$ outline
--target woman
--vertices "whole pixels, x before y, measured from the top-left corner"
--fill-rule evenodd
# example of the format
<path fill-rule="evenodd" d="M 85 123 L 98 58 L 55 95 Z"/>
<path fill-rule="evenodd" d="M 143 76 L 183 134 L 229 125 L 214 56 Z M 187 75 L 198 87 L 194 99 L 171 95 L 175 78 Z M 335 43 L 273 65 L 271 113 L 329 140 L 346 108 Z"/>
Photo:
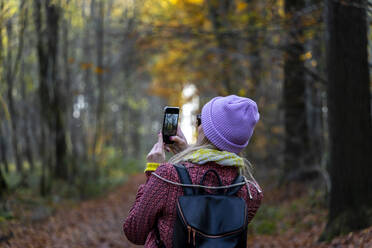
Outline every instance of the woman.
<path fill-rule="evenodd" d="M 253 181 L 246 180 L 246 186 L 240 189 L 237 195 L 246 201 L 248 212 L 248 222 L 251 221 L 259 207 L 263 196 L 261 189 L 255 181 L 250 172 L 249 162 L 238 155 L 247 146 L 259 117 L 256 103 L 252 99 L 231 95 L 226 97 L 216 97 L 204 105 L 198 125 L 198 138 L 195 145 L 188 146 L 180 128 L 176 136 L 170 137 L 175 143 L 170 146 L 164 146 L 161 133 L 158 137 L 158 141 L 147 156 L 148 163 L 145 172 L 147 176 L 146 183 L 140 186 L 134 203 L 124 224 L 124 231 L 128 239 L 133 243 L 147 247 L 158 247 L 159 240 L 157 237 L 160 233 L 160 240 L 167 247 L 172 247 L 173 228 L 176 217 L 176 202 L 178 197 L 183 195 L 182 187 L 169 182 L 180 183 L 177 172 L 172 164 L 183 163 L 190 175 L 193 184 L 198 184 L 206 171 L 213 168 L 222 180 L 223 185 L 230 185 L 239 172 L 250 177 Z M 208 176 L 205 181 L 205 185 L 217 185 L 216 176 Z M 164 149 L 170 150 L 177 153 L 166 163 Z M 155 171 L 154 175 L 150 174 Z"/>

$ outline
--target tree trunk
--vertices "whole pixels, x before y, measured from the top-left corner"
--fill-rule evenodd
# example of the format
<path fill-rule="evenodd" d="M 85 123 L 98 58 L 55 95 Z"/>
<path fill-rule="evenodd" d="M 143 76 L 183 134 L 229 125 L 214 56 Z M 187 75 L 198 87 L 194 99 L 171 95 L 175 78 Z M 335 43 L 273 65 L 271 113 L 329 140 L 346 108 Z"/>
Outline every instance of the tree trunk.
<path fill-rule="evenodd" d="M 337 1 L 327 0 L 327 60 L 328 76 L 327 99 L 329 116 L 330 164 L 329 170 L 331 181 L 331 190 L 328 223 L 321 239 L 330 239 L 337 235 L 364 228 L 372 225 L 372 132 L 367 45 L 368 45 L 367 32 L 367 22 L 365 1 L 358 0 L 342 3 Z"/>
<path fill-rule="evenodd" d="M 22 28 L 19 37 L 19 45 L 17 58 L 15 68 L 18 68 L 18 64 L 20 64 L 20 74 L 19 79 L 21 83 L 21 95 L 23 100 L 21 104 L 22 113 L 19 115 L 23 117 L 24 126 L 22 129 L 22 133 L 24 137 L 25 141 L 25 145 L 24 150 L 25 154 L 30 166 L 30 170 L 34 172 L 34 160 L 32 152 L 31 139 L 29 132 L 29 125 L 30 119 L 29 121 L 30 114 L 27 108 L 31 102 L 27 99 L 26 90 L 26 84 L 24 76 L 25 67 L 25 63 L 23 59 L 24 34 L 27 27 L 28 21 L 28 17 L 29 7 L 24 7 L 25 3 L 25 0 L 22 0 L 20 5 L 21 15 L 19 19 L 19 24 Z"/>
<path fill-rule="evenodd" d="M 256 12 L 256 15 L 250 15 L 249 19 L 247 23 L 248 35 L 248 44 L 249 54 L 251 58 L 249 62 L 250 64 L 250 82 L 251 82 L 248 86 L 248 96 L 251 98 L 256 99 L 258 98 L 257 93 L 257 87 L 258 89 L 262 80 L 263 73 L 262 54 L 262 43 L 263 37 L 262 33 L 266 32 L 264 25 L 260 29 L 251 27 L 256 27 L 260 20 L 259 14 L 263 13 L 260 5 L 261 1 L 259 0 L 258 1 L 246 0 L 247 6 L 248 4 L 247 11 L 248 13 L 252 13 Z"/>
<path fill-rule="evenodd" d="M 3 163 L 6 172 L 9 172 L 9 168 L 7 156 L 6 141 L 2 131 L 3 125 L 1 120 L 4 120 L 4 118 L 0 120 L 0 163 Z M 0 65 L 3 65 L 4 61 L 3 40 L 3 32 L 1 28 L 0 31 Z M 4 115 L 6 115 L 5 111 L 6 107 L 5 108 L 6 104 L 0 93 L 0 106 L 5 109 L 4 110 Z M 3 13 L 4 9 L 4 4 L 3 0 L 0 0 L 0 12 Z"/>
<path fill-rule="evenodd" d="M 23 172 L 22 158 L 21 157 L 20 148 L 18 138 L 18 124 L 17 126 L 18 117 L 17 110 L 15 105 L 13 96 L 14 80 L 16 72 L 16 66 L 18 62 L 16 57 L 15 63 L 13 60 L 13 56 L 11 48 L 12 44 L 13 36 L 13 29 L 12 20 L 10 19 L 6 24 L 8 47 L 6 63 L 6 79 L 8 88 L 7 89 L 8 106 L 10 115 L 11 117 L 10 121 L 11 127 L 12 133 L 11 131 L 11 136 L 14 159 L 16 166 L 17 171 L 22 174 Z M 21 43 L 18 48 L 20 50 L 23 48 Z M 21 32 L 20 36 L 22 36 L 21 40 L 23 40 L 23 32 Z"/>
<path fill-rule="evenodd" d="M 7 184 L 3 175 L 3 173 L 1 167 L 0 168 L 0 205 L 1 203 L 3 198 L 8 189 Z"/>
<path fill-rule="evenodd" d="M 72 154 L 73 146 L 71 143 L 72 138 L 71 137 L 71 118 L 73 111 L 73 100 L 71 89 L 72 84 L 71 83 L 71 71 L 70 67 L 69 62 L 70 51 L 69 28 L 71 17 L 66 16 L 63 20 L 62 25 L 62 33 L 63 31 L 62 40 L 63 67 L 64 71 L 63 80 L 65 88 L 60 92 L 63 96 L 65 108 L 64 114 L 65 120 L 64 124 L 65 132 L 65 139 L 67 139 L 66 144 L 66 148 L 67 154 Z M 76 161 L 77 157 L 73 156 L 69 156 L 69 162 L 70 166 L 68 167 L 69 171 L 68 179 L 71 183 L 73 179 L 73 174 L 77 171 L 75 167 L 76 165 Z M 71 2 L 67 0 L 66 2 L 67 6 Z"/>
<path fill-rule="evenodd" d="M 139 109 L 131 109 L 130 112 L 130 132 L 132 151 L 132 157 L 136 159 L 140 159 L 141 153 L 141 142 L 140 144 L 141 139 L 141 135 L 139 131 L 139 127 L 141 124 L 141 113 Z"/>
<path fill-rule="evenodd" d="M 41 175 L 39 184 L 41 197 L 42 196 L 46 196 L 49 192 L 48 188 L 47 169 L 50 153 L 46 150 L 47 145 L 46 144 L 47 140 L 46 136 L 46 126 L 44 122 L 43 123 L 43 118 L 40 118 L 40 127 L 41 131 L 40 142 L 39 141 L 40 147 L 40 155 L 42 164 L 41 165 Z"/>
<path fill-rule="evenodd" d="M 23 101 L 22 108 L 24 114 L 23 115 L 24 126 L 22 130 L 23 135 L 25 140 L 25 147 L 24 147 L 27 160 L 28 160 L 30 166 L 30 170 L 33 172 L 35 168 L 34 159 L 32 149 L 30 133 L 29 134 L 30 126 L 30 116 L 29 112 L 27 108 L 31 103 L 28 98 L 27 100 L 26 89 L 26 83 L 24 77 L 24 66 L 25 68 L 24 62 L 22 62 L 21 69 L 21 73 L 20 77 L 21 83 L 21 93 Z"/>
<path fill-rule="evenodd" d="M 327 154 L 326 149 L 326 136 L 324 124 L 326 120 L 326 114 L 325 109 L 326 105 L 325 90 L 325 57 L 324 52 L 325 43 L 323 27 L 319 25 L 315 25 L 314 27 L 308 27 L 308 33 L 313 33 L 313 36 L 307 38 L 306 43 L 306 51 L 311 52 L 311 58 L 308 58 L 306 62 L 306 105 L 307 115 L 306 119 L 308 128 L 309 148 L 307 152 L 308 162 L 308 166 L 306 171 L 308 176 L 318 177 L 318 179 L 324 179 L 327 190 L 329 193 L 329 185 L 330 185 L 326 171 L 326 158 Z M 319 8 L 306 15 L 306 18 L 311 19 L 317 23 L 322 22 L 323 12 L 324 8 L 322 4 L 322 0 L 312 0 L 307 3 L 306 9 L 315 6 L 320 6 Z M 317 184 L 320 186 L 323 184 Z"/>
<path fill-rule="evenodd" d="M 65 107 L 64 98 L 62 94 L 62 84 L 60 79 L 58 76 L 58 58 L 59 24 L 61 16 L 61 8 L 49 0 L 45 2 L 47 31 L 48 63 L 48 73 L 46 76 L 53 95 L 50 110 L 50 129 L 53 134 L 54 132 L 55 158 L 55 164 L 54 177 L 66 180 L 68 179 L 67 157 L 67 151 L 65 119 Z"/>
<path fill-rule="evenodd" d="M 104 118 L 103 118 L 105 102 L 105 91 L 104 72 L 103 58 L 104 60 L 104 5 L 104 1 L 99 1 L 98 10 L 99 14 L 97 18 L 96 29 L 96 38 L 97 42 L 96 46 L 97 52 L 97 66 L 95 70 L 97 77 L 97 81 L 99 90 L 99 94 L 98 98 L 96 116 L 96 129 L 94 143 L 94 148 L 93 152 L 95 156 L 96 155 L 98 143 L 102 138 L 103 132 Z"/>
<path fill-rule="evenodd" d="M 1 162 L 4 166 L 5 172 L 8 173 L 9 171 L 9 165 L 7 156 L 6 141 L 2 131 L 2 124 L 0 121 L 0 164 Z"/>
<path fill-rule="evenodd" d="M 45 134 L 47 126 L 46 123 L 48 115 L 48 107 L 50 103 L 50 97 L 46 78 L 47 72 L 47 60 L 45 48 L 45 44 L 43 36 L 42 23 L 43 19 L 42 12 L 42 0 L 34 0 L 34 16 L 35 28 L 37 35 L 37 49 L 39 77 L 39 86 L 38 90 L 40 110 L 40 129 L 41 135 L 40 137 L 39 148 L 41 163 L 42 168 L 40 180 L 40 193 L 43 197 L 47 194 L 46 179 L 46 174 L 47 160 L 48 155 L 46 143 L 46 134 Z"/>
<path fill-rule="evenodd" d="M 230 0 L 207 0 L 208 8 L 208 15 L 213 27 L 213 32 L 216 40 L 218 51 L 218 55 L 219 59 L 218 64 L 219 67 L 218 78 L 224 88 L 218 90 L 218 94 L 222 95 L 226 95 L 230 93 L 237 93 L 234 81 L 238 75 L 234 75 L 235 70 L 237 67 L 237 62 L 229 57 L 229 53 L 235 48 L 233 43 L 236 41 L 234 35 L 231 33 L 227 34 L 226 31 L 230 28 L 228 19 L 230 11 L 232 8 L 234 3 Z M 233 75 L 235 76 L 233 79 Z"/>
<path fill-rule="evenodd" d="M 250 69 L 251 73 L 251 83 L 248 92 L 249 92 L 248 96 L 251 98 L 256 99 L 258 98 L 257 93 L 257 89 L 260 85 L 260 83 L 262 80 L 262 74 L 263 76 L 262 69 L 262 58 L 260 53 L 260 49 L 257 47 L 252 48 L 252 50 L 250 54 L 252 58 Z M 251 38 L 256 41 L 259 39 L 256 35 L 258 34 L 253 34 Z M 254 45 L 252 46 L 258 46 L 256 45 L 258 44 Z M 252 44 L 255 43 L 254 41 Z"/>
<path fill-rule="evenodd" d="M 309 146 L 309 141 L 307 133 L 306 109 L 305 100 L 305 78 L 304 61 L 301 55 L 304 54 L 302 19 L 298 16 L 298 12 L 304 8 L 305 4 L 305 0 L 285 0 L 286 21 L 288 22 L 288 44 L 286 47 L 284 55 L 284 78 L 283 95 L 284 111 L 285 139 L 284 164 L 284 169 L 282 178 L 282 182 L 287 182 L 295 180 L 302 180 L 304 176 L 302 172 L 307 164 L 307 153 Z"/>
<path fill-rule="evenodd" d="M 93 17 L 95 16 L 96 0 L 90 0 L 90 13 L 88 14 L 86 13 L 87 7 L 87 1 L 85 0 L 83 2 L 82 16 L 86 21 L 84 36 L 82 45 L 84 56 L 84 66 L 82 66 L 85 71 L 83 78 L 85 88 L 84 97 L 88 104 L 88 110 L 86 115 L 84 115 L 83 122 L 88 122 L 81 126 L 89 126 L 89 124 L 94 122 L 95 102 L 95 88 L 94 83 L 92 79 L 92 68 L 93 70 L 92 56 L 91 52 L 93 48 L 93 44 L 94 39 L 91 38 L 91 31 L 94 27 Z M 89 159 L 89 156 L 93 154 L 94 150 L 91 140 L 95 139 L 94 138 L 94 133 L 87 130 L 86 135 L 82 136 L 84 137 L 82 144 L 84 147 L 84 152 L 83 156 L 85 160 Z M 81 130 L 84 131 L 84 129 Z"/>
<path fill-rule="evenodd" d="M 46 147 L 41 147 L 43 159 L 43 163 L 48 163 L 52 174 L 57 178 L 66 179 L 68 175 L 66 155 L 67 155 L 64 116 L 65 105 L 61 93 L 61 84 L 57 74 L 58 52 L 58 45 L 59 23 L 61 12 L 61 8 L 49 0 L 35 0 L 35 25 L 38 36 L 37 44 L 37 48 L 39 64 L 39 92 L 41 113 L 42 121 L 49 125 L 41 127 L 44 139 L 48 139 L 47 133 L 51 134 L 52 144 L 48 149 L 53 151 L 55 156 L 55 162 L 51 155 L 47 156 L 48 152 L 46 148 L 48 141 L 46 140 L 41 141 L 41 145 Z M 45 19 L 42 14 L 42 10 L 45 10 Z M 47 30 L 42 30 L 45 24 Z"/>
<path fill-rule="evenodd" d="M 55 144 L 56 148 L 55 153 L 56 163 L 55 174 L 54 172 L 55 177 L 60 179 L 67 180 L 68 178 L 68 166 L 67 153 L 66 132 L 65 119 L 63 103 L 61 95 L 58 95 L 55 100 L 55 131 Z"/>

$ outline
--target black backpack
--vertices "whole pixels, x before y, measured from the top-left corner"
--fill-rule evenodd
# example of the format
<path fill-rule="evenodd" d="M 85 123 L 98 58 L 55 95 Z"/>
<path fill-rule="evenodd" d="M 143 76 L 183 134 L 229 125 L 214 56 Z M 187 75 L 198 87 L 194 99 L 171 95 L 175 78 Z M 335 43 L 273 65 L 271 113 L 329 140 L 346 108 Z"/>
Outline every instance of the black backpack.
<path fill-rule="evenodd" d="M 234 248 L 246 247 L 247 239 L 247 220 L 248 220 L 246 203 L 242 198 L 235 196 L 243 184 L 237 186 L 221 189 L 217 189 L 217 194 L 208 194 L 202 187 L 183 187 L 184 195 L 179 197 L 177 201 L 177 216 L 174 228 L 173 239 L 173 248 L 191 247 L 214 248 L 221 248 L 225 247 Z M 192 184 L 189 173 L 183 164 L 174 165 L 182 184 Z M 202 186 L 208 173 L 213 173 L 217 178 L 221 187 L 222 185 L 221 179 L 215 170 L 209 169 L 203 176 L 200 182 Z M 239 175 L 234 180 L 232 184 L 236 184 L 244 182 L 244 178 Z"/>

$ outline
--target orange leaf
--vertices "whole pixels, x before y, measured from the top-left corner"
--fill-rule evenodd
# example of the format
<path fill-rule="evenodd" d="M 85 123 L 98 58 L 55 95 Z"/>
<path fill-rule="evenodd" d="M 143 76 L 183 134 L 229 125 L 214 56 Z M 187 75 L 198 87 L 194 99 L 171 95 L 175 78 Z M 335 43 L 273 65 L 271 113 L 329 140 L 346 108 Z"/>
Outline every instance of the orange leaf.
<path fill-rule="evenodd" d="M 100 75 L 101 75 L 107 71 L 105 69 L 100 67 L 96 67 L 95 69 L 95 73 L 99 74 Z"/>
<path fill-rule="evenodd" d="M 94 65 L 91 63 L 81 63 L 80 67 L 82 68 L 80 69 L 86 70 L 92 67 Z"/>

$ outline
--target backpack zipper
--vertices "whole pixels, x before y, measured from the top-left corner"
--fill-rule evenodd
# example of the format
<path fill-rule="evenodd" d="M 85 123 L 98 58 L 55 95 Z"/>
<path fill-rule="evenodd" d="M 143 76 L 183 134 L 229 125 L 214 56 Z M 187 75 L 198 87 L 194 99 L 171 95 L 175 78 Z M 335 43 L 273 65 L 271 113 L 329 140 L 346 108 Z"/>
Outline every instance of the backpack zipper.
<path fill-rule="evenodd" d="M 196 230 L 191 227 L 192 226 L 187 225 L 188 233 L 188 242 L 190 245 L 191 241 L 191 234 L 192 232 L 193 240 L 193 245 L 194 247 L 196 242 L 195 241 L 196 237 L 195 239 L 196 235 Z"/>
<path fill-rule="evenodd" d="M 192 228 L 193 232 L 193 245 L 195 248 L 195 242 L 196 230 Z"/>
<path fill-rule="evenodd" d="M 218 238 L 230 235 L 236 233 L 240 232 L 244 227 L 237 230 L 220 235 L 209 235 L 199 231 L 193 228 L 189 225 L 187 223 L 185 219 L 181 208 L 178 201 L 177 200 L 177 205 L 181 214 L 182 219 L 184 223 L 187 227 L 188 231 L 188 242 L 190 245 L 191 241 L 191 234 L 192 232 L 193 240 L 193 244 L 195 247 L 195 240 L 196 232 L 197 232 L 201 235 L 210 238 Z M 245 212 L 245 220 L 246 218 L 246 210 Z"/>
<path fill-rule="evenodd" d="M 188 243 L 190 243 L 191 230 L 191 226 L 187 225 L 188 233 Z"/>

